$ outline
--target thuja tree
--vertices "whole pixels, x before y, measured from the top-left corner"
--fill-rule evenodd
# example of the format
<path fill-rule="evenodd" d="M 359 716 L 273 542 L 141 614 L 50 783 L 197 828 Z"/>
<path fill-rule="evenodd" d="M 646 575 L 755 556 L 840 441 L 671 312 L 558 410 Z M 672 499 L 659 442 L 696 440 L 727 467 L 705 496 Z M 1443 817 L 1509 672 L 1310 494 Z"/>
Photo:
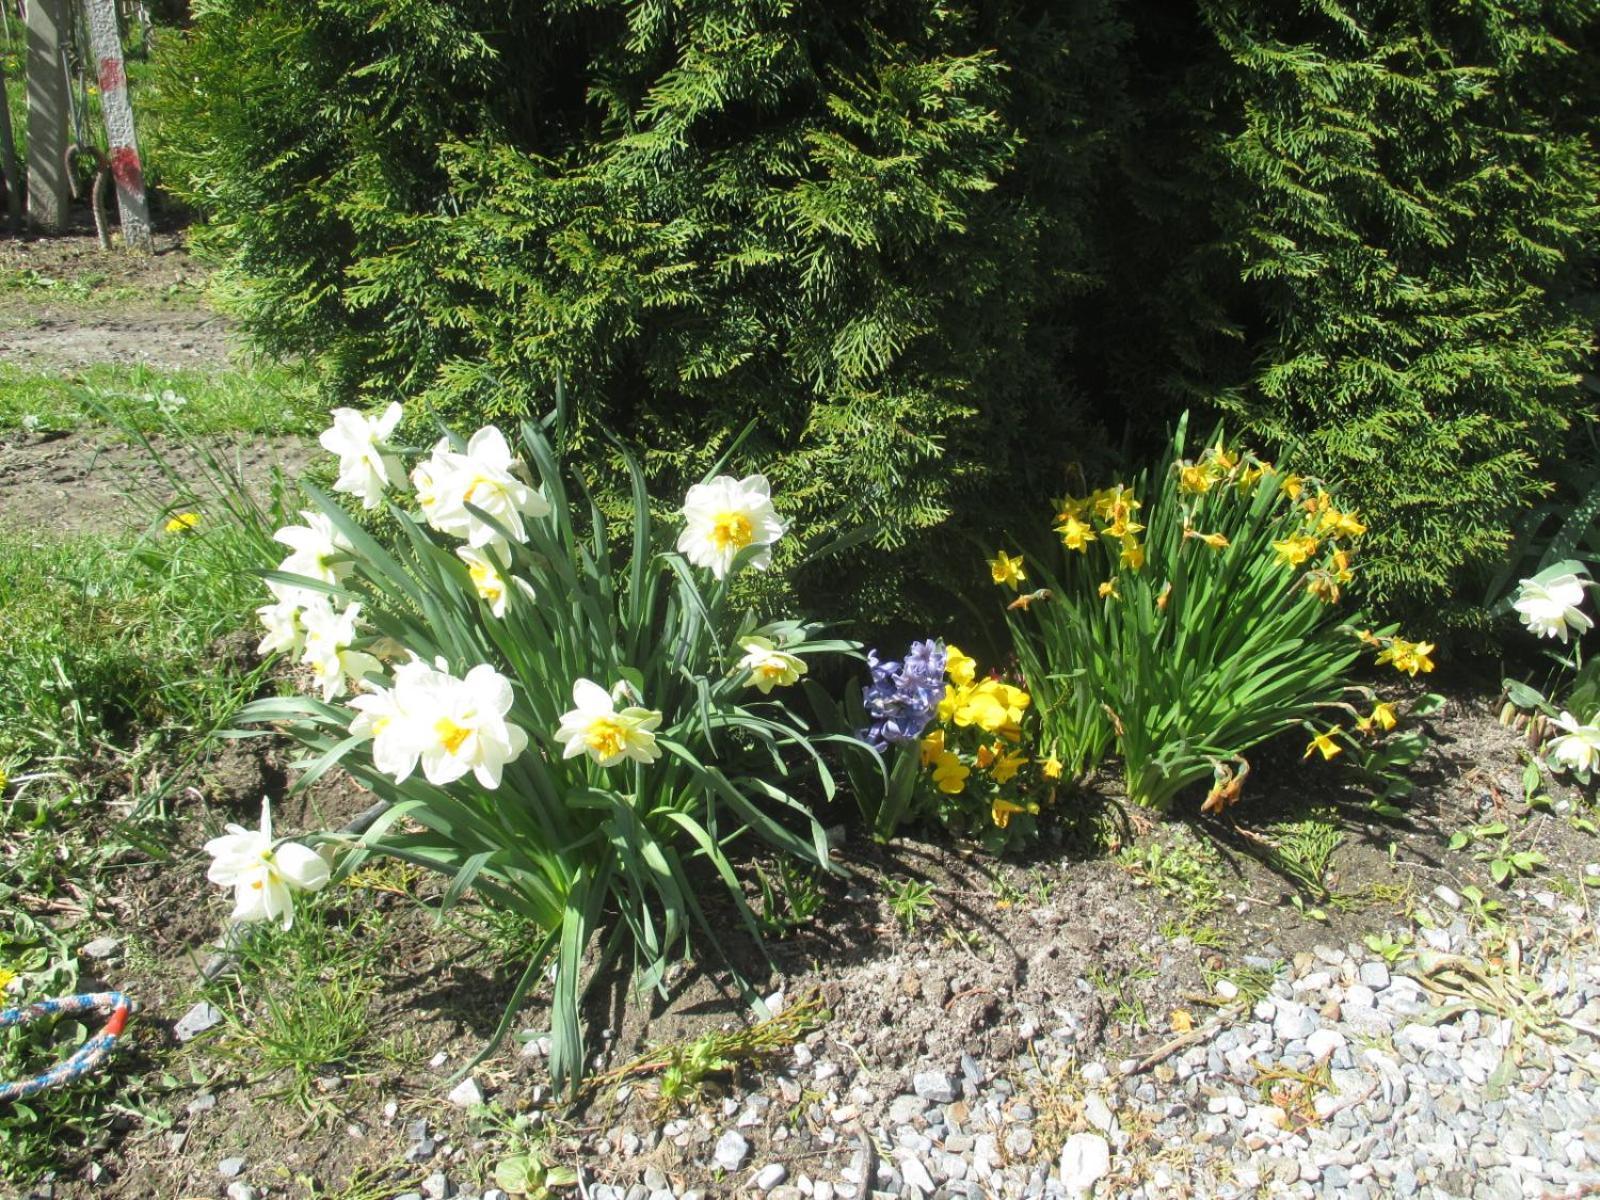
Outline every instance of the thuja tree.
<path fill-rule="evenodd" d="M 1371 523 L 1362 588 L 1378 602 L 1439 605 L 1462 572 L 1499 557 L 1518 508 L 1540 492 L 1570 423 L 1592 413 L 1592 396 L 1577 385 L 1594 326 L 1584 303 L 1597 227 L 1595 0 L 1345 0 L 1292 5 L 1206 0 L 1194 7 L 1137 5 L 1142 152 L 1125 158 L 1102 231 L 1124 282 L 1084 313 L 1106 390 L 1141 396 L 1161 393 L 1224 410 L 1300 464 L 1340 481 Z"/>
<path fill-rule="evenodd" d="M 315 357 L 340 400 L 407 398 L 438 413 L 499 417 L 535 410 L 559 374 L 583 421 L 621 431 L 664 487 L 698 476 L 752 418 L 758 424 L 740 463 L 765 468 L 810 531 L 872 529 L 877 570 L 841 572 L 858 602 L 904 610 L 920 564 L 938 563 L 922 536 L 955 512 L 978 528 L 1023 487 L 1042 491 L 1083 435 L 1077 407 L 1058 369 L 1071 331 L 1053 316 L 1063 298 L 1092 284 L 1100 267 L 1078 220 L 1123 119 L 1113 0 L 1068 3 L 778 0 L 208 0 L 166 66 L 188 85 L 177 120 L 190 133 L 180 186 L 211 218 L 205 236 L 232 267 L 248 328 L 270 349 Z M 880 552 L 899 549 L 899 571 Z"/>

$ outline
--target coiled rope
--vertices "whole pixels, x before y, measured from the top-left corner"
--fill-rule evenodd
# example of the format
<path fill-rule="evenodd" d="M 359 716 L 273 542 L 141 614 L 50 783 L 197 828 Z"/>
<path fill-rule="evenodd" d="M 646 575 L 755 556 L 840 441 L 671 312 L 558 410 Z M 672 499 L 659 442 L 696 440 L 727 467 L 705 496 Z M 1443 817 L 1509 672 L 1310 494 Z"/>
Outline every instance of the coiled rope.
<path fill-rule="evenodd" d="M 73 1082 L 95 1070 L 108 1058 L 131 1013 L 132 1003 L 123 993 L 111 991 L 76 995 L 40 1001 L 25 1007 L 14 1007 L 0 1010 L 0 1029 L 21 1026 L 43 1019 L 101 1011 L 109 1012 L 108 1020 L 99 1033 L 87 1041 L 69 1058 L 31 1079 L 0 1083 L 0 1102 L 21 1100 L 51 1088 Z"/>

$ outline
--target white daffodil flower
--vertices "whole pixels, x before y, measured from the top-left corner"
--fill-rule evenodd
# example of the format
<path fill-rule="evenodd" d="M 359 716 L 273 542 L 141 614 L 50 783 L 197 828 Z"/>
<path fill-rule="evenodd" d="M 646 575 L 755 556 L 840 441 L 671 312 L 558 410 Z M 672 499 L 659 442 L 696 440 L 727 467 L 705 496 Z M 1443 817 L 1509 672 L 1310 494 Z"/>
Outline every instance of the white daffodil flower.
<path fill-rule="evenodd" d="M 1533 579 L 1522 579 L 1513 608 L 1518 612 L 1522 623 L 1538 637 L 1556 637 L 1566 644 L 1570 632 L 1581 635 L 1593 626 L 1593 621 L 1579 609 L 1584 597 L 1584 585 L 1574 574 L 1566 574 L 1541 583 Z"/>
<path fill-rule="evenodd" d="M 612 695 L 592 680 L 578 679 L 573 688 L 574 708 L 563 715 L 554 737 L 564 745 L 563 758 L 568 759 L 586 753 L 604 769 L 627 759 L 647 764 L 661 758 L 654 731 L 662 720 L 661 712 L 633 706 L 617 711 Z"/>
<path fill-rule="evenodd" d="M 528 743 L 525 731 L 505 720 L 514 699 L 509 681 L 490 666 L 478 665 L 463 678 L 451 676 L 442 658 L 433 668 L 417 660 L 396 669 L 394 689 L 377 689 L 350 702 L 359 711 L 350 728 L 353 735 L 374 737 L 373 759 L 378 768 L 402 783 L 420 765 L 427 782 L 441 787 L 471 773 L 485 788 L 499 788 L 504 766 L 522 753 Z"/>
<path fill-rule="evenodd" d="M 258 646 L 258 653 L 263 656 L 281 651 L 297 656 L 305 647 L 305 627 L 301 619 L 303 605 L 295 598 L 276 600 L 255 610 L 266 632 Z"/>
<path fill-rule="evenodd" d="M 757 635 L 740 638 L 738 645 L 746 652 L 736 667 L 749 672 L 748 685 L 757 687 L 763 694 L 770 694 L 774 687 L 792 685 L 807 672 L 807 664 L 797 656 L 778 649 L 770 639 Z"/>
<path fill-rule="evenodd" d="M 391 403 L 379 417 L 370 417 L 350 408 L 337 408 L 332 411 L 333 425 L 319 436 L 320 445 L 340 459 L 340 474 L 333 486 L 334 491 L 354 495 L 362 501 L 363 508 L 370 510 L 378 507 L 387 488 L 400 486 L 406 478 L 399 458 L 388 449 L 388 440 L 402 418 L 403 410 L 399 403 Z"/>
<path fill-rule="evenodd" d="M 1590 773 L 1600 764 L 1600 723 L 1579 724 L 1569 712 L 1564 711 L 1552 722 L 1567 732 L 1549 742 L 1548 748 L 1551 758 L 1558 763 L 1577 772 Z"/>
<path fill-rule="evenodd" d="M 455 551 L 467 566 L 470 578 L 479 597 L 489 605 L 493 617 L 503 618 L 506 612 L 508 591 L 506 577 L 488 550 L 463 545 Z M 512 576 L 510 582 L 530 600 L 535 598 L 534 588 L 526 581 Z"/>
<path fill-rule="evenodd" d="M 381 672 L 381 664 L 373 654 L 349 648 L 356 638 L 361 605 L 355 602 L 336 614 L 326 596 L 320 596 L 315 603 L 307 605 L 300 617 L 304 632 L 304 652 L 301 662 L 311 668 L 324 701 L 330 703 L 346 690 L 346 680 L 359 681 L 367 675 Z"/>
<path fill-rule="evenodd" d="M 739 552 L 753 545 L 762 549 L 750 559 L 750 566 L 764 570 L 771 562 L 770 546 L 786 531 L 771 502 L 768 480 L 762 475 L 752 475 L 740 480 L 724 475 L 689 488 L 682 511 L 687 523 L 677 541 L 677 548 L 693 565 L 711 570 L 717 580 L 725 578 Z"/>
<path fill-rule="evenodd" d="M 485 426 L 473 434 L 464 453 L 452 450 L 446 438 L 434 446 L 431 457 L 413 471 L 412 479 L 425 520 L 436 530 L 465 540 L 471 547 L 480 548 L 502 541 L 501 533 L 467 509 L 469 504 L 492 517 L 519 542 L 526 541 L 524 518 L 542 518 L 551 512 L 549 502 L 527 482 L 524 465 L 514 458 L 503 434 L 497 427 Z"/>
<path fill-rule="evenodd" d="M 280 572 L 302 576 L 328 584 L 336 584 L 349 574 L 352 568 L 351 562 L 338 560 L 353 554 L 353 547 L 346 537 L 334 527 L 330 518 L 325 514 L 302 510 L 306 525 L 282 527 L 273 535 L 274 539 L 290 548 L 292 553 L 277 567 Z M 310 598 L 322 594 L 282 584 L 268 584 L 280 600 L 297 600 L 304 605 Z"/>
<path fill-rule="evenodd" d="M 250 831 L 232 823 L 226 826 L 227 834 L 208 841 L 203 848 L 214 859 L 206 875 L 212 883 L 235 889 L 234 921 L 281 920 L 282 929 L 290 929 L 293 921 L 295 892 L 318 892 L 329 881 L 330 869 L 326 860 L 305 846 L 290 841 L 274 846 L 269 803 L 264 797 L 259 831 Z"/>

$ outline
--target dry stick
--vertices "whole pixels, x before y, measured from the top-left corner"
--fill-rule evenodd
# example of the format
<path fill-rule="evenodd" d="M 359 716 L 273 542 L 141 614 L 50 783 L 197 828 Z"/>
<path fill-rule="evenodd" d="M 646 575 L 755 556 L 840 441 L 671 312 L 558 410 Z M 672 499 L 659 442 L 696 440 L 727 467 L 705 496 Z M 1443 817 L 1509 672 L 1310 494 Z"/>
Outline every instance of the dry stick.
<path fill-rule="evenodd" d="M 242 945 L 249 922 L 235 921 L 228 926 L 221 949 L 208 960 L 202 969 L 202 976 L 207 982 L 215 979 L 236 962 L 238 949 Z M 390 807 L 389 801 L 379 800 L 361 813 L 337 832 L 341 835 L 360 836 Z"/>
<path fill-rule="evenodd" d="M 1183 1034 L 1165 1043 L 1121 1072 L 1124 1077 L 1141 1073 L 1152 1068 L 1179 1051 L 1196 1044 L 1208 1041 L 1233 1023 L 1228 1021 L 1217 1021 L 1202 1029 Z"/>

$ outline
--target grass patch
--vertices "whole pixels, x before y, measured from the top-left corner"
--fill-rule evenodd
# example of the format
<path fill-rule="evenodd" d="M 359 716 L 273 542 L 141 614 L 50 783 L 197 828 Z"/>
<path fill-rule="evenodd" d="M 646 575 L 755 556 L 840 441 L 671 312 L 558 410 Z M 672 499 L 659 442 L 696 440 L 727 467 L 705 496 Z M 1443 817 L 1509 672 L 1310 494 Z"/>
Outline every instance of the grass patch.
<path fill-rule="evenodd" d="M 165 371 L 142 365 L 94 365 L 68 373 L 30 370 L 0 363 L 0 436 L 12 431 L 66 432 L 82 426 L 109 424 L 149 434 L 164 433 L 174 424 L 187 435 L 204 436 L 227 433 L 271 435 L 309 434 L 325 423 L 325 412 L 317 403 L 313 381 L 303 372 L 267 365 L 244 372 Z"/>

